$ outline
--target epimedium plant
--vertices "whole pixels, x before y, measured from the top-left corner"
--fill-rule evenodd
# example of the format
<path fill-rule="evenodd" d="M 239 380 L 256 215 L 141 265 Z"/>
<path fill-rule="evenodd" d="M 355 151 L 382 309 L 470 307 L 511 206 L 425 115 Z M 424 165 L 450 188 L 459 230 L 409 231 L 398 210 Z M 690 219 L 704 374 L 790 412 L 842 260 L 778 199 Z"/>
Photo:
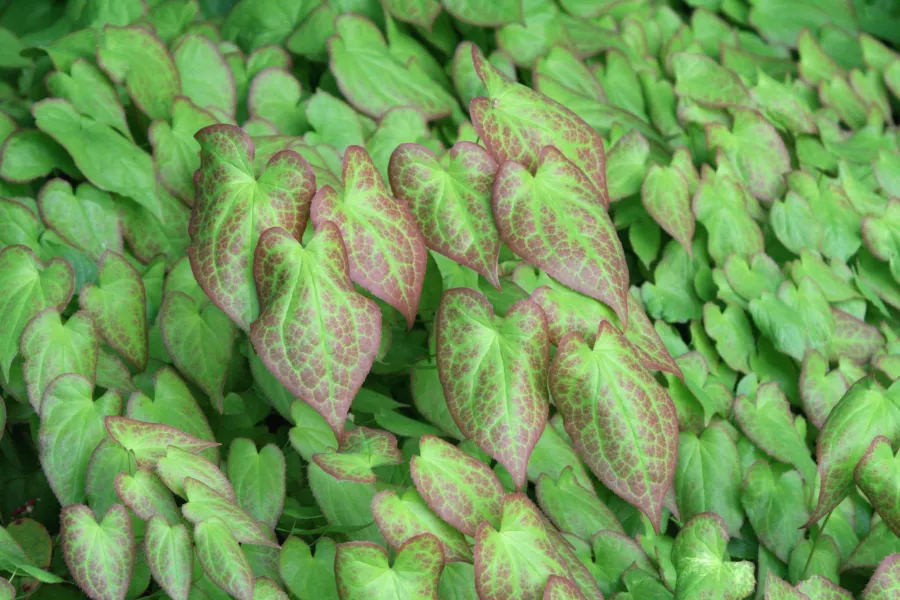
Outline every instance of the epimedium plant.
<path fill-rule="evenodd" d="M 338 599 L 769 600 L 893 599 L 900 595 L 900 279 L 898 242 L 900 147 L 893 121 L 900 94 L 900 19 L 890 4 L 857 0 L 667 2 L 414 0 L 28 1 L 0 8 L 0 533 L 0 598 Z"/>

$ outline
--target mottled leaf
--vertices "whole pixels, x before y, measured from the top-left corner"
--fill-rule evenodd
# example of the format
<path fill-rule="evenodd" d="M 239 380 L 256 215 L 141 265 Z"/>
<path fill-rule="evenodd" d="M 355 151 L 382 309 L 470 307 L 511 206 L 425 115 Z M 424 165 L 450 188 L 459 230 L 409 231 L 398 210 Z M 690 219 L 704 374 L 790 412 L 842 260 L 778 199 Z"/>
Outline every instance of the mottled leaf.
<path fill-rule="evenodd" d="M 695 229 L 695 219 L 691 207 L 691 196 L 687 179 L 677 168 L 651 165 L 646 174 L 641 187 L 641 197 L 644 208 L 656 222 L 691 254 L 692 250 L 692 241 Z"/>
<path fill-rule="evenodd" d="M 253 600 L 254 579 L 251 567 L 231 529 L 221 518 L 212 517 L 197 524 L 194 533 L 194 539 L 196 546 L 196 556 L 206 576 L 218 586 L 239 600 Z"/>
<path fill-rule="evenodd" d="M 350 542 L 338 545 L 335 560 L 335 572 L 339 595 L 344 600 L 391 600 L 405 598 L 415 598 L 425 600 L 437 600 L 438 583 L 443 564 L 443 556 L 438 539 L 428 533 L 410 539 L 400 550 L 390 566 L 386 549 L 369 542 Z"/>
<path fill-rule="evenodd" d="M 156 466 L 156 472 L 169 489 L 183 498 L 187 500 L 187 494 L 184 488 L 184 480 L 189 477 L 202 483 L 227 500 L 236 503 L 235 492 L 230 481 L 215 463 L 199 454 L 195 454 L 170 445 L 166 450 L 166 455 L 159 459 Z"/>
<path fill-rule="evenodd" d="M 704 596 L 726 600 L 740 600 L 754 592 L 755 581 L 753 564 L 746 561 L 730 562 L 726 548 L 728 537 L 725 524 L 720 517 L 712 513 L 702 513 L 686 523 L 676 538 L 673 550 L 673 561 L 678 577 L 675 592 L 675 600 L 687 600 Z"/>
<path fill-rule="evenodd" d="M 153 471 L 144 468 L 137 470 L 134 474 L 120 473 L 116 478 L 115 486 L 117 494 L 124 504 L 134 512 L 137 516 L 146 521 L 157 515 L 161 516 L 168 524 L 175 524 L 179 522 L 180 518 L 175 502 L 166 486 Z"/>
<path fill-rule="evenodd" d="M 92 600 L 124 600 L 132 574 L 135 557 L 135 546 L 130 519 L 127 511 L 123 505 L 113 505 L 99 524 L 92 510 L 83 504 L 73 504 L 63 508 L 60 518 L 62 549 L 66 564 L 70 572 L 78 584 Z"/>
<path fill-rule="evenodd" d="M 124 417 L 108 416 L 105 420 L 106 428 L 111 438 L 133 453 L 139 467 L 154 467 L 159 459 L 165 455 L 168 446 L 174 446 L 189 452 L 195 453 L 218 445 L 218 443 L 199 439 L 171 426 L 158 423 L 146 422 Z"/>
<path fill-rule="evenodd" d="M 900 460 L 893 454 L 890 442 L 886 437 L 880 437 L 875 438 L 855 468 L 854 475 L 858 485 L 865 494 L 883 521 L 894 534 L 900 537 L 900 499 L 897 492 L 900 487 Z"/>

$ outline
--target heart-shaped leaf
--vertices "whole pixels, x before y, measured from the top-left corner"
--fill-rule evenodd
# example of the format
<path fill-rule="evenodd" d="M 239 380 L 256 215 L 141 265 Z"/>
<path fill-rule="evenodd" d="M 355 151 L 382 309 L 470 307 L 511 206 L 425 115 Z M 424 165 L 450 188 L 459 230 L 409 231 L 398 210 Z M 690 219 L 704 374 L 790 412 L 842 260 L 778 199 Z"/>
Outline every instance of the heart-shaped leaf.
<path fill-rule="evenodd" d="M 168 446 L 174 446 L 189 452 L 196 453 L 220 444 L 196 438 L 174 427 L 158 423 L 146 422 L 124 417 L 110 416 L 105 418 L 105 425 L 110 437 L 126 449 L 134 453 L 134 457 L 139 467 L 153 468 L 161 457 L 165 456 Z"/>
<path fill-rule="evenodd" d="M 183 483 L 188 500 L 182 507 L 182 512 L 187 520 L 195 524 L 202 523 L 217 517 L 225 522 L 239 542 L 257 545 L 277 547 L 277 543 L 272 540 L 264 525 L 249 514 L 226 498 L 221 496 L 206 485 L 187 476 Z"/>
<path fill-rule="evenodd" d="M 180 515 L 170 492 L 165 485 L 154 472 L 145 468 L 137 470 L 134 474 L 122 473 L 118 474 L 115 481 L 116 493 L 123 503 L 142 519 L 148 521 L 155 516 L 161 516 L 168 524 L 177 524 L 180 520 Z"/>
<path fill-rule="evenodd" d="M 728 536 L 725 524 L 715 513 L 702 513 L 687 522 L 676 538 L 673 550 L 673 560 L 678 577 L 675 593 L 676 600 L 687 600 L 700 594 L 725 600 L 740 600 L 753 593 L 755 585 L 753 564 L 746 561 L 730 562 L 726 549 Z"/>
<path fill-rule="evenodd" d="M 418 228 L 422 233 L 427 247 L 473 269 L 499 288 L 498 268 L 497 263 L 500 250 L 500 238 L 494 225 L 491 211 L 490 196 L 497 164 L 482 147 L 465 141 L 459 142 L 440 158 L 424 146 L 409 143 L 398 146 L 391 156 L 389 168 L 390 184 L 395 196 L 407 204 Z"/>
<path fill-rule="evenodd" d="M 198 107 L 213 111 L 224 119 L 233 118 L 236 110 L 236 89 L 233 75 L 226 60 L 217 47 L 215 42 L 199 34 L 193 33 L 182 36 L 172 48 L 172 58 L 180 75 L 181 92 Z"/>
<path fill-rule="evenodd" d="M 534 176 L 523 164 L 509 161 L 502 163 L 498 171 L 492 197 L 493 212 L 501 238 L 514 252 L 569 287 L 605 303 L 615 310 L 621 322 L 627 322 L 628 270 L 621 245 L 609 216 L 595 198 L 592 184 L 584 172 L 553 146 L 544 146 L 537 157 Z"/>
<path fill-rule="evenodd" d="M 543 474 L 537 479 L 536 492 L 539 505 L 543 511 L 562 532 L 574 534 L 585 540 L 591 539 L 596 532 L 604 530 L 624 533 L 624 530 L 615 515 L 597 496 L 593 489 L 584 488 L 576 479 L 572 467 L 566 467 L 555 481 L 550 476 Z"/>
<path fill-rule="evenodd" d="M 464 288 L 456 288 L 443 295 L 436 320 L 438 371 L 451 415 L 465 436 L 473 440 L 481 449 L 500 462 L 511 474 L 518 490 L 525 485 L 528 459 L 545 426 L 549 405 L 546 380 L 549 355 L 549 342 L 546 319 L 539 306 L 527 300 L 517 302 L 507 313 L 502 323 L 498 324 L 489 301 L 477 292 Z"/>
<path fill-rule="evenodd" d="M 361 146 L 349 146 L 344 154 L 342 165 L 343 192 L 339 193 L 328 186 L 319 189 L 312 201 L 312 222 L 320 230 L 325 222 L 331 221 L 338 227 L 346 245 L 349 262 L 349 273 L 352 280 L 398 310 L 405 317 L 409 328 L 413 324 L 419 304 L 425 272 L 427 253 L 424 240 L 407 205 L 390 195 L 370 156 Z"/>
<path fill-rule="evenodd" d="M 251 440 L 239 437 L 232 442 L 229 450 L 227 466 L 228 477 L 233 487 L 237 503 L 241 507 L 257 520 L 274 528 L 281 514 L 285 498 L 285 458 L 280 449 L 273 444 L 268 444 L 259 451 Z"/>
<path fill-rule="evenodd" d="M 325 222 L 305 249 L 283 229 L 274 228 L 266 231 L 261 238 L 254 261 L 254 274 L 263 311 L 250 329 L 254 348 L 266 366 L 287 389 L 314 408 L 327 420 L 339 439 L 343 434 L 343 425 L 352 400 L 372 366 L 381 341 L 381 319 L 377 305 L 355 291 L 350 280 L 347 254 L 337 226 Z"/>
<path fill-rule="evenodd" d="M 187 499 L 187 494 L 184 488 L 184 482 L 186 478 L 191 478 L 204 484 L 221 496 L 233 503 L 236 502 L 235 492 L 229 480 L 216 464 L 199 454 L 192 453 L 170 445 L 166 450 L 166 455 L 158 460 L 156 467 L 157 473 L 168 488 L 181 497 Z"/>
<path fill-rule="evenodd" d="M 391 566 L 384 548 L 370 542 L 349 542 L 338 545 L 335 560 L 335 572 L 340 599 L 345 600 L 391 600 L 402 598 L 415 598 L 425 600 L 438 600 L 438 584 L 444 560 L 440 544 L 434 536 L 426 533 L 413 538 L 400 549 Z"/>
<path fill-rule="evenodd" d="M 93 600 L 124 600 L 133 571 L 135 556 L 135 546 L 130 519 L 125 507 L 117 504 L 111 507 L 102 521 L 98 523 L 92 510 L 85 505 L 76 504 L 63 507 L 60 517 L 62 548 L 66 564 L 81 589 Z"/>
<path fill-rule="evenodd" d="M 69 183 L 61 179 L 52 179 L 43 186 L 38 196 L 38 207 L 43 221 L 67 243 L 86 252 L 95 260 L 99 260 L 106 250 L 121 253 L 123 249 L 122 228 L 113 199 L 109 194 L 87 183 L 80 184 L 74 191 Z"/>
<path fill-rule="evenodd" d="M 678 422 L 674 405 L 666 392 L 636 358 L 629 342 L 607 321 L 600 326 L 593 348 L 589 347 L 577 333 L 564 335 L 553 360 L 550 372 L 551 393 L 564 419 L 566 429 L 576 448 L 597 477 L 620 497 L 635 506 L 649 518 L 655 530 L 659 530 L 663 502 L 674 477 L 678 447 Z"/>
<path fill-rule="evenodd" d="M 174 195 L 191 206 L 194 202 L 194 189 L 193 174 L 201 164 L 199 156 L 200 146 L 194 136 L 199 130 L 219 122 L 212 114 L 198 107 L 187 98 L 177 96 L 172 106 L 172 124 L 165 120 L 154 121 L 149 127 L 148 135 L 153 151 L 154 167 L 163 185 Z"/>
<path fill-rule="evenodd" d="M 255 177 L 252 166 L 255 148 L 247 134 L 237 127 L 228 125 L 213 125 L 198 132 L 196 138 L 200 145 L 201 164 L 196 179 L 196 199 L 190 226 L 191 244 L 189 251 L 191 266 L 198 283 L 215 304 L 245 330 L 258 315 L 259 302 L 253 281 L 254 255 L 261 234 L 272 226 L 281 228 L 299 241 L 306 226 L 310 200 L 315 190 L 315 177 L 309 163 L 293 151 L 281 151 L 270 158 L 261 176 Z"/>
<path fill-rule="evenodd" d="M 396 437 L 388 432 L 364 427 L 358 427 L 345 434 L 341 442 L 337 453 L 329 452 L 313 455 L 313 462 L 329 474 L 339 480 L 372 483 L 376 482 L 376 474 L 371 470 L 375 467 L 401 463 L 403 458 L 397 446 Z"/>
<path fill-rule="evenodd" d="M 860 487 L 884 522 L 895 534 L 900 538 L 900 499 L 896 493 L 900 484 L 900 460 L 892 451 L 890 441 L 885 437 L 876 437 L 855 468 L 855 479 Z"/>
<path fill-rule="evenodd" d="M 765 460 L 759 460 L 750 467 L 746 474 L 741 495 L 741 502 L 748 519 L 761 543 L 783 561 L 787 561 L 795 545 L 803 536 L 802 527 L 808 518 L 803 481 L 797 471 L 787 470 L 777 465 L 773 468 Z"/>
<path fill-rule="evenodd" d="M 222 589 L 238 600 L 253 600 L 254 579 L 251 567 L 231 529 L 221 518 L 211 517 L 195 525 L 194 537 L 197 558 L 207 577 Z"/>

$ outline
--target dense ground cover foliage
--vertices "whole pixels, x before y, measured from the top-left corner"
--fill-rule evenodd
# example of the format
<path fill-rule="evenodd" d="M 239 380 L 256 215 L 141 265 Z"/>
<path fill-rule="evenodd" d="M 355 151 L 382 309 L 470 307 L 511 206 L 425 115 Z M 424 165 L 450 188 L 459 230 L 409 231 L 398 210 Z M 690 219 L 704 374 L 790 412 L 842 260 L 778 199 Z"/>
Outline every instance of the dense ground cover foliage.
<path fill-rule="evenodd" d="M 887 600 L 900 598 L 900 192 L 900 69 L 898 4 L 884 0 L 127 0 L 15 0 L 0 7 L 0 598 L 343 599 Z"/>

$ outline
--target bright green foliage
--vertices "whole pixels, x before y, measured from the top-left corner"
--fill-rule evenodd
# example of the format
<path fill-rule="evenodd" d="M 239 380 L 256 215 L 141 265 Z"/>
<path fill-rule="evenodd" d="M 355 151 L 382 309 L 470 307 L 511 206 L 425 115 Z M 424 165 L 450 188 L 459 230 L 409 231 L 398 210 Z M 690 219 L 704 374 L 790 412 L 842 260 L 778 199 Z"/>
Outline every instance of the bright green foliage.
<path fill-rule="evenodd" d="M 893 600 L 900 595 L 900 403 L 900 116 L 900 15 L 889 0 L 31 0 L 8 0 L 0 18 L 0 598 L 217 600 L 482 599 L 591 600 Z"/>

